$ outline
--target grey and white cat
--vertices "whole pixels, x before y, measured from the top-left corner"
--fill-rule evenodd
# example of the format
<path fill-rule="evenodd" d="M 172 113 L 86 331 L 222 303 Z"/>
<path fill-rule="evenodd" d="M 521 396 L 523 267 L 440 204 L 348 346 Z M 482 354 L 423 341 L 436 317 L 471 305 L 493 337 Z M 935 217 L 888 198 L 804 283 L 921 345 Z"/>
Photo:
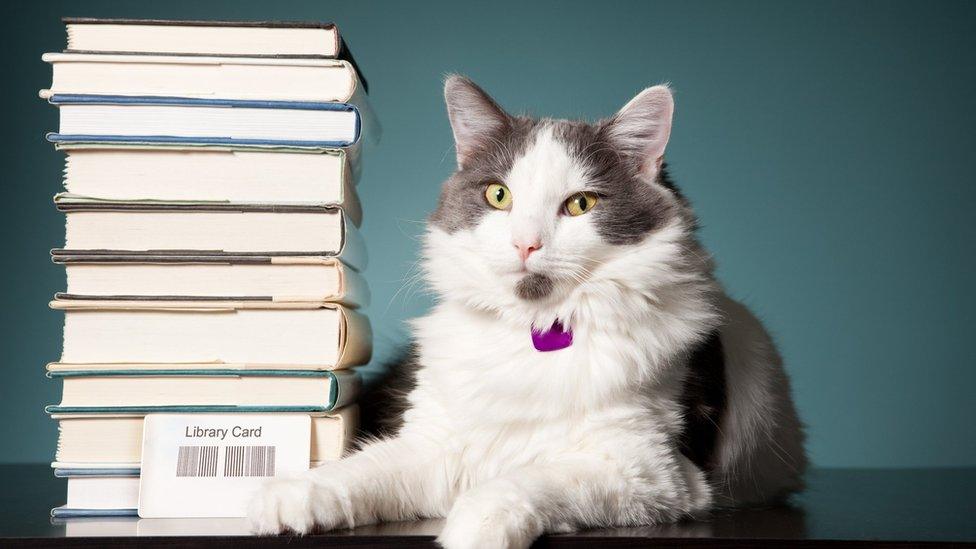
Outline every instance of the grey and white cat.
<path fill-rule="evenodd" d="M 417 360 L 402 422 L 394 435 L 368 443 L 348 458 L 296 477 L 271 481 L 256 497 L 249 513 L 255 530 L 262 533 L 340 528 L 420 517 L 447 517 L 439 542 L 446 547 L 527 547 L 539 534 L 595 527 L 644 525 L 700 515 L 715 507 L 770 502 L 800 488 L 806 463 L 802 432 L 779 355 L 762 325 L 745 307 L 727 297 L 713 274 L 713 262 L 695 237 L 696 220 L 690 205 L 668 178 L 663 161 L 672 123 L 673 99 L 667 86 L 646 88 L 611 118 L 595 123 L 511 116 L 470 80 L 455 75 L 446 81 L 445 96 L 456 145 L 458 169 L 446 182 L 424 240 L 424 272 L 438 300 L 430 314 L 413 322 Z"/>

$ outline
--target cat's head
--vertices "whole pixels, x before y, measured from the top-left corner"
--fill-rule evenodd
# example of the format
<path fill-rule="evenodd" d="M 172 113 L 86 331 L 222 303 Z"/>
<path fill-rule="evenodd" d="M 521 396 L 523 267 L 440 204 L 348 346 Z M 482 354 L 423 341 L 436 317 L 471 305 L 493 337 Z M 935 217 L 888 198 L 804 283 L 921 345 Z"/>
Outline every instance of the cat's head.
<path fill-rule="evenodd" d="M 667 258 L 641 258 L 639 268 L 627 266 L 653 234 L 679 227 L 683 234 L 687 228 L 682 199 L 665 177 L 663 159 L 671 128 L 673 107 L 672 93 L 665 85 L 646 88 L 612 117 L 595 123 L 511 116 L 478 86 L 464 77 L 452 76 L 446 80 L 445 97 L 456 146 L 457 170 L 444 184 L 437 209 L 431 214 L 425 249 L 425 269 L 435 291 L 443 297 L 457 298 L 475 306 L 493 309 L 557 310 L 561 303 L 595 280 L 621 270 L 648 270 Z"/>

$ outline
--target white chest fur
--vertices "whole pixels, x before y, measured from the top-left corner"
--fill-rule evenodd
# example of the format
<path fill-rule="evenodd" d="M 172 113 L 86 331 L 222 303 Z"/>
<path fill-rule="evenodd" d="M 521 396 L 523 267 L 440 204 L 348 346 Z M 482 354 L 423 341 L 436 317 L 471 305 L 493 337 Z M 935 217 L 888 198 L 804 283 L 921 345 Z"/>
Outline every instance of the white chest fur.
<path fill-rule="evenodd" d="M 496 429 L 510 436 L 512 430 L 552 428 L 563 434 L 570 430 L 607 428 L 603 421 L 619 422 L 620 416 L 632 414 L 643 423 L 657 399 L 663 405 L 673 394 L 670 380 L 640 380 L 648 362 L 652 359 L 650 350 L 635 344 L 635 337 L 640 337 L 640 330 L 628 333 L 590 328 L 575 331 L 573 345 L 561 350 L 542 353 L 533 347 L 529 329 L 516 327 L 492 314 L 479 312 L 459 306 L 441 305 L 430 315 L 415 322 L 415 326 L 424 369 L 419 372 L 417 390 L 412 399 L 417 418 L 434 422 L 461 435 L 477 430 Z M 656 392 L 658 399 L 647 396 Z"/>

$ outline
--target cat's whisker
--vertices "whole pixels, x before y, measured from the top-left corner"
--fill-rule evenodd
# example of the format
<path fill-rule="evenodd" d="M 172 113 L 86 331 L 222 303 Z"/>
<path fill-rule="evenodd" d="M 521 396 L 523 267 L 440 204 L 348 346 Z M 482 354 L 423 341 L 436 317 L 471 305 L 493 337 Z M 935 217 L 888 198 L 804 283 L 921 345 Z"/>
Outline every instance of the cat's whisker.
<path fill-rule="evenodd" d="M 422 259 L 416 259 L 407 270 L 407 275 L 402 279 L 398 288 L 390 298 L 381 316 L 386 317 L 392 304 L 403 291 L 407 289 L 405 296 L 404 303 L 410 300 L 410 288 L 424 283 L 424 273 L 420 266 Z"/>

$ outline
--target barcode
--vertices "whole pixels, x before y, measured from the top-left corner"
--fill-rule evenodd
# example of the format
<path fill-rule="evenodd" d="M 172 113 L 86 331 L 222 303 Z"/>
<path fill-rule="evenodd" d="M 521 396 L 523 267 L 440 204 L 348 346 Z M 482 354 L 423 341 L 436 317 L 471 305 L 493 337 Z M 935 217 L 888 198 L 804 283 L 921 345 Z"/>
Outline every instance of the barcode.
<path fill-rule="evenodd" d="M 275 477 L 275 462 L 276 446 L 229 446 L 222 449 L 217 446 L 179 446 L 176 470 L 176 477 L 218 477 L 218 466 L 220 454 L 223 450 L 223 468 L 221 477 Z"/>
<path fill-rule="evenodd" d="M 218 446 L 179 446 L 176 475 L 178 477 L 215 477 L 217 473 Z"/>
<path fill-rule="evenodd" d="M 226 450 L 224 460 L 224 477 L 271 477 L 275 475 L 275 446 L 228 446 Z"/>

